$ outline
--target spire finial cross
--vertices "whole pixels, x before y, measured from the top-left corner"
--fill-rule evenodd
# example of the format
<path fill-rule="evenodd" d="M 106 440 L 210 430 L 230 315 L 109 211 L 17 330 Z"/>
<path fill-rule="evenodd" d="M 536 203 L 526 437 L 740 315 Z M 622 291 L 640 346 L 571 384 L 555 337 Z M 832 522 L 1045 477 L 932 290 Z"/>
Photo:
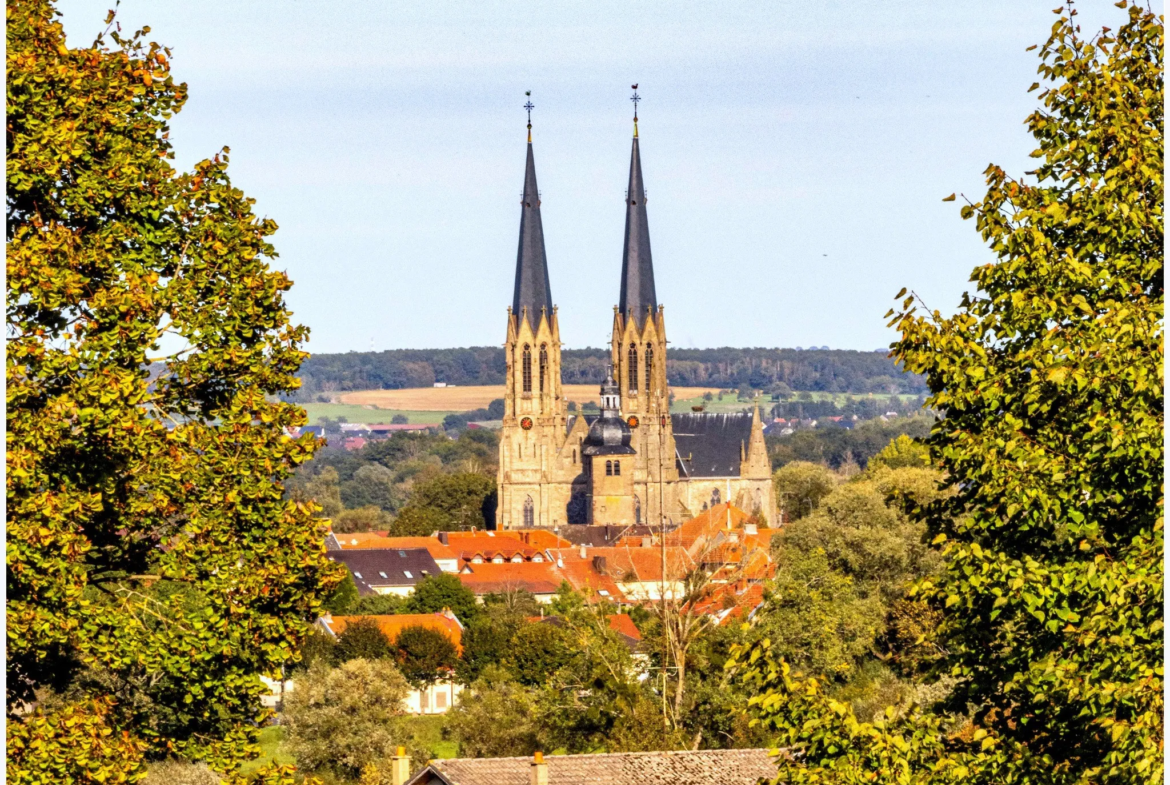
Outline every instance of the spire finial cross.
<path fill-rule="evenodd" d="M 525 96 L 530 98 L 523 107 L 527 110 L 528 123 L 527 121 L 528 136 L 528 140 L 531 144 L 531 131 L 532 127 L 531 120 L 531 111 L 535 108 L 530 99 L 531 94 L 531 90 L 525 92 Z"/>
<path fill-rule="evenodd" d="M 634 90 L 634 92 L 630 99 L 634 105 L 634 134 L 637 138 L 637 130 L 638 114 L 637 116 L 638 103 L 642 100 L 641 96 L 637 93 L 638 86 L 637 82 L 630 87 Z"/>

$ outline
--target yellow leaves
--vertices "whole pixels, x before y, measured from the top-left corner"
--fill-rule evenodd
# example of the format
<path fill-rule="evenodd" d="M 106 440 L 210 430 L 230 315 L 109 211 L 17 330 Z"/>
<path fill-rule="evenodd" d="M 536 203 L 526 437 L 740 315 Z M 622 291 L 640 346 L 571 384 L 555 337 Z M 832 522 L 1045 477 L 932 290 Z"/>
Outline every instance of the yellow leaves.
<path fill-rule="evenodd" d="M 952 194 L 942 199 L 943 202 L 951 202 L 955 201 L 956 197 L 956 193 L 952 193 Z"/>

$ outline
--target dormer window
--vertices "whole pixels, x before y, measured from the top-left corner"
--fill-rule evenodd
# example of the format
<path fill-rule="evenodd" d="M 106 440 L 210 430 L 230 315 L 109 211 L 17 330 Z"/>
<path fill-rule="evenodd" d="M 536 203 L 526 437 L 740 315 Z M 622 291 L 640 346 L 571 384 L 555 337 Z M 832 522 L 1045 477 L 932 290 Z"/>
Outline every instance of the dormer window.
<path fill-rule="evenodd" d="M 492 563 L 496 564 L 500 564 L 504 563 L 504 559 L 502 556 L 498 555 L 492 559 Z"/>

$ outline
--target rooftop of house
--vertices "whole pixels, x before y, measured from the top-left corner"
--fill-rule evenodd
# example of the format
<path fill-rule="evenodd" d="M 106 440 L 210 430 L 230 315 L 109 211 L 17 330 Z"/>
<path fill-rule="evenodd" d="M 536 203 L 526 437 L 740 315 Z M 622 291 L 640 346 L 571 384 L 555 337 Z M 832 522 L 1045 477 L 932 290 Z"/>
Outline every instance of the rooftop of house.
<path fill-rule="evenodd" d="M 750 785 L 776 776 L 777 766 L 772 751 L 764 749 L 712 750 L 614 753 L 574 755 L 551 755 L 542 758 L 547 769 L 549 785 L 585 785 L 596 783 L 623 785 Z M 534 760 L 529 757 L 433 760 L 409 781 L 410 785 L 530 785 Z"/>
<path fill-rule="evenodd" d="M 701 413 L 672 414 L 672 425 L 677 453 L 677 464 L 681 475 L 685 477 L 739 477 L 741 468 L 741 452 L 750 443 L 753 418 L 752 412 L 730 413 Z"/>
<path fill-rule="evenodd" d="M 560 573 L 573 589 L 589 597 L 595 596 L 615 602 L 624 601 L 625 596 L 609 570 L 608 560 L 598 560 L 597 554 L 588 552 L 582 557 L 579 548 L 555 549 L 555 563 Z"/>
<path fill-rule="evenodd" d="M 361 595 L 366 596 L 378 593 L 377 588 L 400 587 L 412 587 L 425 577 L 440 575 L 442 571 L 426 548 L 407 548 L 403 549 L 365 549 L 328 551 L 328 559 L 346 564 Z"/>
<path fill-rule="evenodd" d="M 456 551 L 443 544 L 435 537 L 414 536 L 410 537 L 390 537 L 378 532 L 360 532 L 362 533 L 333 534 L 327 541 L 327 549 L 332 550 L 406 549 L 425 548 L 434 559 L 455 559 L 459 556 Z"/>
<path fill-rule="evenodd" d="M 636 650 L 642 639 L 641 634 L 631 617 L 626 613 L 607 615 L 607 626 L 619 635 L 631 650 Z M 533 623 L 546 623 L 561 627 L 565 625 L 564 619 L 558 616 L 535 616 L 527 617 L 527 621 Z"/>
<path fill-rule="evenodd" d="M 497 564 L 486 562 L 481 564 L 465 563 L 460 571 L 459 578 L 462 584 L 478 595 L 518 590 L 522 589 L 535 594 L 551 594 L 557 591 L 564 579 L 552 562 L 529 562 Z"/>
<path fill-rule="evenodd" d="M 595 570 L 600 572 L 599 566 L 604 564 L 604 573 L 618 583 L 640 583 L 661 581 L 663 577 L 663 556 L 661 548 L 625 547 L 608 547 L 584 548 L 585 554 L 581 555 L 581 548 L 557 549 L 550 551 L 554 558 L 559 558 L 567 565 L 576 560 L 583 560 L 593 565 Z M 666 549 L 666 580 L 671 581 L 681 580 L 696 565 L 684 548 L 669 545 Z"/>
<path fill-rule="evenodd" d="M 457 651 L 462 652 L 461 644 L 463 627 L 456 617 L 449 611 L 427 614 L 374 615 L 362 616 L 322 616 L 318 623 L 335 636 L 339 635 L 351 624 L 365 620 L 372 621 L 392 644 L 402 630 L 408 627 L 418 626 L 436 630 L 447 636 L 456 647 Z"/>

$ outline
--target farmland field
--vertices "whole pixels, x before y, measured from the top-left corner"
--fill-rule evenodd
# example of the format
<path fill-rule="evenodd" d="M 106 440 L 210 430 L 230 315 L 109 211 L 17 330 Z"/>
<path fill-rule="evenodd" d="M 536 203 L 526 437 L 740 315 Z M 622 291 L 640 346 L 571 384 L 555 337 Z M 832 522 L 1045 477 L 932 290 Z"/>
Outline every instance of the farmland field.
<path fill-rule="evenodd" d="M 370 390 L 339 393 L 336 398 L 339 403 L 362 406 L 372 405 L 382 409 L 442 412 L 460 412 L 486 407 L 492 400 L 504 397 L 504 386 L 467 386 L 462 387 L 428 388 L 412 388 L 389 390 Z M 581 404 L 600 400 L 598 385 L 564 385 L 563 390 L 567 400 Z M 677 398 L 698 398 L 708 391 L 718 394 L 718 388 L 694 387 L 671 388 Z"/>
<path fill-rule="evenodd" d="M 401 414 L 407 417 L 411 424 L 434 424 L 441 423 L 444 417 L 451 412 L 445 411 L 391 410 L 353 404 L 313 403 L 302 403 L 301 405 L 307 412 L 309 424 L 318 424 L 323 416 L 335 420 L 344 417 L 347 422 L 375 424 L 380 423 L 389 423 L 395 415 Z"/>

